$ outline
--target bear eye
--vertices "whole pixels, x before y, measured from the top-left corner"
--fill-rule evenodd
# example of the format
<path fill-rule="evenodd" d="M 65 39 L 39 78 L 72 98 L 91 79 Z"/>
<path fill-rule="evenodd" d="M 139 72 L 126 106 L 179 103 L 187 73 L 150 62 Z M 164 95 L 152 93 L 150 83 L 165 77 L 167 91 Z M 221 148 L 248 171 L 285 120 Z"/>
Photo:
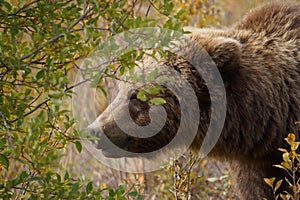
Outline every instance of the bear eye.
<path fill-rule="evenodd" d="M 138 90 L 133 90 L 129 92 L 129 99 L 132 100 L 137 100 L 137 98 Z"/>

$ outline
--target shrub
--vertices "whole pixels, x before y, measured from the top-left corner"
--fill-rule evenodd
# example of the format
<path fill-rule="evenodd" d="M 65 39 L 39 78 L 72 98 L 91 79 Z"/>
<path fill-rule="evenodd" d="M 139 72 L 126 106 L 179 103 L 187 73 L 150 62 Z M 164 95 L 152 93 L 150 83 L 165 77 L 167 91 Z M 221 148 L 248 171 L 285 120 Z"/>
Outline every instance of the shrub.
<path fill-rule="evenodd" d="M 278 167 L 286 172 L 286 176 L 284 180 L 283 179 L 279 180 L 276 180 L 276 177 L 269 178 L 265 178 L 265 182 L 272 188 L 274 196 L 274 199 L 276 200 L 281 198 L 287 200 L 295 200 L 299 199 L 300 195 L 300 179 L 298 175 L 300 171 L 300 154 L 298 153 L 300 142 L 296 141 L 296 137 L 294 133 L 290 133 L 285 139 L 288 144 L 290 148 L 290 150 L 279 148 L 279 151 L 283 152 L 282 156 L 284 161 L 277 165 L 274 165 L 274 167 Z M 279 194 L 277 194 L 277 192 L 280 187 L 283 183 L 287 184 L 290 190 L 289 191 L 285 191 Z"/>

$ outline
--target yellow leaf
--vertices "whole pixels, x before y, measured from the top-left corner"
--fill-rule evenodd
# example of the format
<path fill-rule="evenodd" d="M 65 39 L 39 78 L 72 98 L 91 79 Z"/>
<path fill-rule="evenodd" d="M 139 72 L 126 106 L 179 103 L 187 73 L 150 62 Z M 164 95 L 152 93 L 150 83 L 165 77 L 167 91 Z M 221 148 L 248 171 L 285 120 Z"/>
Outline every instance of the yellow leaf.
<path fill-rule="evenodd" d="M 290 133 L 288 134 L 288 138 L 289 138 L 293 141 L 295 141 L 296 138 L 295 135 L 296 134 Z"/>
<path fill-rule="evenodd" d="M 101 189 L 107 188 L 107 187 L 106 183 L 101 183 L 101 187 L 100 185 Z"/>
<path fill-rule="evenodd" d="M 57 150 L 58 149 L 60 149 L 64 148 L 64 145 L 60 143 L 56 145 Z"/>
<path fill-rule="evenodd" d="M 282 179 L 278 181 L 277 182 L 275 186 L 274 191 L 276 192 L 281 185 L 283 180 Z"/>
<path fill-rule="evenodd" d="M 296 154 L 295 150 L 292 150 L 290 153 L 290 157 L 293 162 L 296 156 Z"/>
<path fill-rule="evenodd" d="M 43 137 L 41 137 L 39 138 L 40 142 L 42 142 L 46 140 L 48 140 L 49 137 L 47 136 Z"/>
<path fill-rule="evenodd" d="M 79 27 L 80 26 L 76 25 L 72 28 L 75 30 L 79 29 Z"/>
<path fill-rule="evenodd" d="M 291 145 L 291 150 L 297 150 L 299 146 L 300 142 L 294 142 L 292 146 Z"/>
<path fill-rule="evenodd" d="M 290 158 L 290 154 L 287 152 L 282 155 L 284 161 L 287 162 L 291 162 Z"/>
<path fill-rule="evenodd" d="M 273 188 L 273 184 L 274 180 L 273 181 L 271 177 L 270 179 L 268 178 L 264 178 L 265 183 L 267 184 L 272 188 Z"/>
<path fill-rule="evenodd" d="M 281 164 L 285 169 L 292 170 L 292 166 L 291 162 L 282 162 Z"/>
<path fill-rule="evenodd" d="M 273 165 L 273 166 L 278 168 L 285 169 L 282 165 Z"/>
<path fill-rule="evenodd" d="M 282 148 L 278 148 L 279 151 L 284 152 L 289 152 L 287 150 Z"/>
<path fill-rule="evenodd" d="M 285 137 L 285 139 L 289 145 L 291 145 L 295 142 L 296 136 L 295 138 L 295 134 L 291 133 L 289 133 L 287 137 L 286 139 Z"/>

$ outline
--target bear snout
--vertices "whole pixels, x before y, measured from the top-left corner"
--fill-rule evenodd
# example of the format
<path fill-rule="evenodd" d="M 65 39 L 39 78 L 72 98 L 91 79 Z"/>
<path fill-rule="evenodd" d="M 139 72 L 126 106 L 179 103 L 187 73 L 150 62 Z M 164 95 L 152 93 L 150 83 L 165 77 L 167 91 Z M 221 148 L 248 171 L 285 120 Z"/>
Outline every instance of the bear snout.
<path fill-rule="evenodd" d="M 121 131 L 122 130 L 119 130 L 115 123 L 116 122 L 108 122 L 100 126 L 97 127 L 97 128 L 90 126 L 86 129 L 89 134 L 90 137 L 92 137 L 92 140 L 90 140 L 93 146 L 97 149 L 102 150 L 103 155 L 107 157 L 123 157 L 123 151 L 128 143 L 128 140 L 129 136 Z"/>
<path fill-rule="evenodd" d="M 95 128 L 89 127 L 85 129 L 88 133 L 89 137 L 91 137 L 90 141 L 95 148 L 100 149 L 105 148 L 105 145 L 103 145 L 103 141 L 100 140 L 103 140 L 103 132 L 102 130 L 98 128 L 99 129 Z"/>

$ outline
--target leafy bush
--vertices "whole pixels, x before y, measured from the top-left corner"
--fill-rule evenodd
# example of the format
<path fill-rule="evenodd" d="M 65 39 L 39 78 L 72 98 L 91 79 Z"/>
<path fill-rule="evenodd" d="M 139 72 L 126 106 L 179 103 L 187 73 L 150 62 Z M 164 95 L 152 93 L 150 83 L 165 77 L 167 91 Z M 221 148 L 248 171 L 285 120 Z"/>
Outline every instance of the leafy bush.
<path fill-rule="evenodd" d="M 120 199 L 140 197 L 136 190 L 128 191 L 121 185 L 117 189 L 94 187 L 92 182 L 71 178 L 58 162 L 63 158 L 63 151 L 67 145 L 73 143 L 79 152 L 83 149 L 79 139 L 79 131 L 73 128 L 76 120 L 71 117 L 68 105 L 66 101 L 72 94 L 72 89 L 77 86 L 72 84 L 72 74 L 77 68 L 77 61 L 87 55 L 96 47 L 108 37 L 129 29 L 139 27 L 160 26 L 171 29 L 180 29 L 180 24 L 178 20 L 180 14 L 171 14 L 173 3 L 168 1 L 154 1 L 149 4 L 147 13 L 135 14 L 135 10 L 145 6 L 143 1 L 92 1 L 72 0 L 66 1 L 44 0 L 38 1 L 34 0 L 21 2 L 1 0 L 0 6 L 0 105 L 0 196 L 4 199 L 18 199 L 22 198 L 39 199 L 100 199 L 106 197 L 110 199 Z M 149 11 L 155 8 L 164 20 L 160 20 L 148 17 Z"/>
<path fill-rule="evenodd" d="M 279 148 L 280 151 L 283 152 L 282 156 L 284 161 L 277 165 L 273 166 L 279 168 L 286 172 L 286 176 L 285 179 L 278 180 L 277 181 L 275 177 L 269 178 L 265 178 L 265 182 L 272 188 L 274 196 L 274 199 L 276 200 L 281 198 L 287 200 L 294 200 L 299 199 L 300 195 L 300 179 L 298 175 L 300 171 L 300 154 L 298 153 L 300 142 L 296 141 L 296 137 L 294 133 L 290 133 L 285 139 L 288 144 L 290 148 L 290 150 Z M 289 191 L 285 191 L 279 194 L 277 194 L 277 192 L 280 187 L 283 183 L 287 183 L 288 186 L 290 190 Z"/>

